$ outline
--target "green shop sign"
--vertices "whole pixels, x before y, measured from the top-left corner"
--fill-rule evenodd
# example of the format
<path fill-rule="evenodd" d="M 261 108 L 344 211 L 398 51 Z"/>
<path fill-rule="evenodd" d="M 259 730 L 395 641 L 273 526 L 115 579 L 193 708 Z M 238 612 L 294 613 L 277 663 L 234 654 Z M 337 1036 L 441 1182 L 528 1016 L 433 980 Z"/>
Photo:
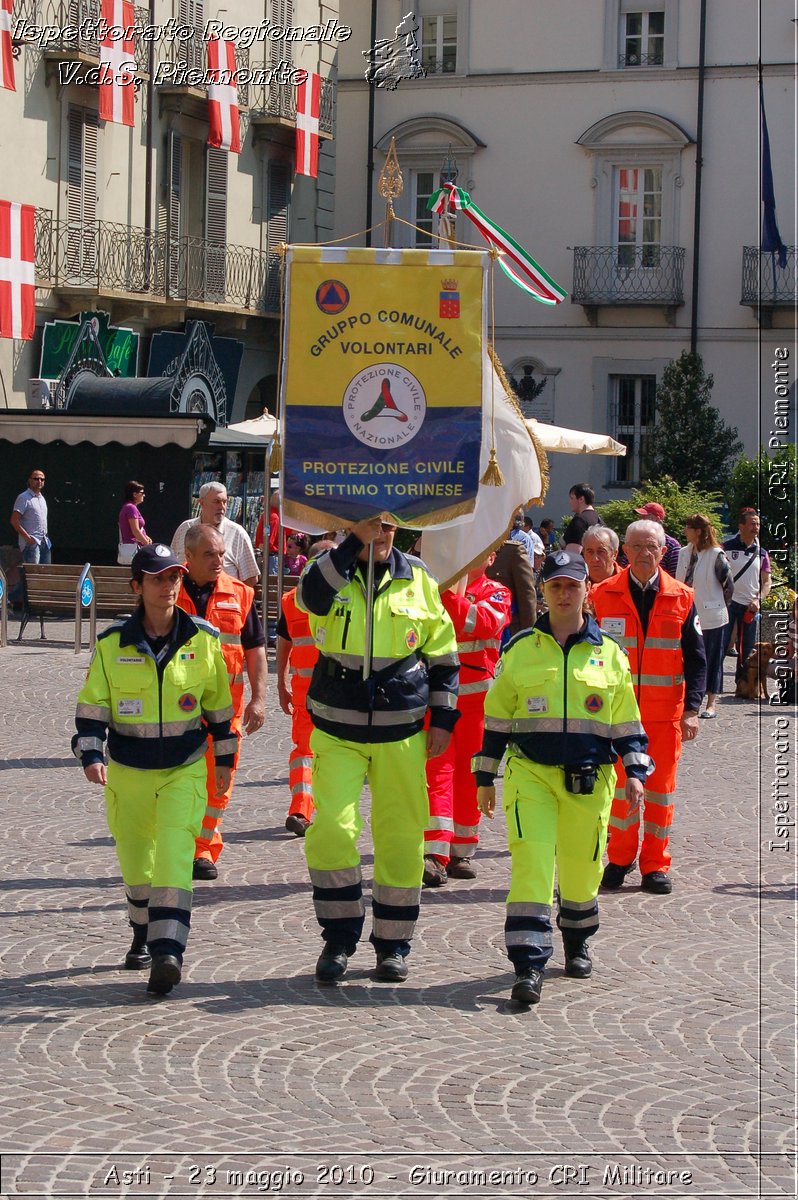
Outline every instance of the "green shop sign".
<path fill-rule="evenodd" d="M 109 369 L 113 375 L 128 378 L 136 378 L 137 371 L 139 344 L 139 334 L 129 329 L 109 326 L 110 315 L 104 312 L 83 312 L 78 321 L 56 321 L 46 323 L 43 336 L 40 374 L 41 378 L 54 380 L 60 376 L 76 343 L 80 331 L 85 321 L 90 320 L 94 323 L 95 330 Z"/>

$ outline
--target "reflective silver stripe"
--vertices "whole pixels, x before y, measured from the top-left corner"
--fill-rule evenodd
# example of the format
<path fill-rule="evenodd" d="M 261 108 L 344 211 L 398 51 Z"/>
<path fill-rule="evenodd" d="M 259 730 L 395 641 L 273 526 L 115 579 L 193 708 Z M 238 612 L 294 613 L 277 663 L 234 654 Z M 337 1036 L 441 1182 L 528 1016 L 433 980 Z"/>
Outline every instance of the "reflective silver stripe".
<path fill-rule="evenodd" d="M 552 945 L 552 930 L 505 930 L 505 943 L 506 947 L 517 946 L 541 946 L 548 947 Z"/>
<path fill-rule="evenodd" d="M 463 696 L 483 693 L 490 689 L 491 679 L 486 677 L 485 679 L 472 683 L 459 686 L 459 696 Z"/>
<path fill-rule="evenodd" d="M 206 745 L 201 745 L 184 761 L 183 765 L 188 765 L 199 760 L 204 757 L 206 750 Z"/>
<path fill-rule="evenodd" d="M 596 897 L 583 902 L 577 902 L 560 896 L 560 908 L 566 907 L 571 910 L 582 911 L 589 911 L 596 912 L 598 906 Z"/>
<path fill-rule="evenodd" d="M 361 671 L 363 664 L 363 655 L 352 654 L 333 651 L 329 651 L 325 648 L 323 652 L 324 658 L 335 662 L 347 669 Z M 409 656 L 406 654 L 397 656 L 375 656 L 372 660 L 373 669 L 378 671 L 392 667 L 406 660 Z"/>
<path fill-rule="evenodd" d="M 432 655 L 425 654 L 424 657 L 429 667 L 438 666 L 445 666 L 456 667 L 460 665 L 459 658 L 456 652 L 452 654 Z"/>
<path fill-rule="evenodd" d="M 420 887 L 403 888 L 381 884 L 374 882 L 372 886 L 372 899 L 382 904 L 394 907 L 408 907 L 419 904 L 420 899 Z"/>
<path fill-rule="evenodd" d="M 495 776 L 499 770 L 501 759 L 491 759 L 480 755 L 472 757 L 472 763 L 471 767 L 472 773 L 483 772 Z"/>
<path fill-rule="evenodd" d="M 633 637 L 609 635 L 623 647 L 628 649 L 637 645 L 637 639 Z M 602 632 L 606 632 L 603 629 Z"/>
<path fill-rule="evenodd" d="M 343 589 L 349 582 L 348 578 L 339 574 L 331 560 L 328 552 L 316 558 L 316 563 L 324 579 L 333 590 L 337 593 Z"/>
<path fill-rule="evenodd" d="M 593 912 L 589 915 L 582 918 L 572 919 L 563 916 L 561 911 L 559 917 L 559 924 L 561 928 L 576 928 L 574 929 L 596 927 L 598 920 L 598 910 L 593 903 Z"/>
<path fill-rule="evenodd" d="M 245 676 L 243 672 L 238 674 L 228 674 L 228 680 L 231 686 L 237 685 L 239 684 L 243 685 Z"/>
<path fill-rule="evenodd" d="M 450 853 L 450 843 L 442 840 L 440 841 L 425 841 L 424 848 L 425 854 L 439 855 L 443 857 L 448 857 Z"/>
<path fill-rule="evenodd" d="M 484 729 L 508 734 L 512 732 L 513 726 L 512 720 L 508 718 L 502 718 L 486 714 L 484 724 Z"/>
<path fill-rule="evenodd" d="M 298 768 L 304 769 L 312 766 L 313 760 L 313 755 L 301 755 L 292 759 L 290 763 L 290 767 L 292 771 Z"/>
<path fill-rule="evenodd" d="M 209 803 L 206 807 L 205 813 L 203 819 L 203 824 L 209 819 L 215 822 L 220 820 L 225 811 L 225 805 L 214 805 L 213 803 Z"/>
<path fill-rule="evenodd" d="M 625 818 L 621 818 L 611 815 L 609 819 L 609 825 L 620 830 L 625 830 L 634 826 L 639 825 L 640 819 L 639 809 L 634 812 Z"/>
<path fill-rule="evenodd" d="M 651 791 L 646 787 L 645 792 L 646 801 L 667 807 L 671 807 L 675 806 L 676 796 L 676 792 L 668 793 L 660 793 Z"/>
<path fill-rule="evenodd" d="M 590 734 L 604 739 L 609 740 L 611 736 L 611 727 L 607 724 L 596 720 L 567 717 L 567 732 L 571 733 Z M 562 726 L 562 722 L 560 722 L 560 729 Z"/>
<path fill-rule="evenodd" d="M 227 633 L 223 632 L 219 634 L 220 642 L 224 645 L 241 645 L 241 638 L 240 633 Z"/>
<path fill-rule="evenodd" d="M 406 920 L 396 919 L 391 920 L 373 917 L 373 931 L 374 937 L 389 941 L 411 940 L 416 924 L 415 919 Z"/>
<path fill-rule="evenodd" d="M 538 917 L 549 918 L 551 914 L 551 905 L 547 904 L 531 902 L 507 902 L 507 917 Z"/>
<path fill-rule="evenodd" d="M 651 760 L 647 754 L 631 752 L 622 756 L 622 761 L 628 772 L 628 767 L 639 765 L 648 768 Z"/>
<path fill-rule="evenodd" d="M 163 733 L 163 736 L 180 736 L 185 733 L 200 728 L 202 723 L 200 716 L 193 716 L 184 721 L 164 722 L 162 726 L 157 723 L 118 723 L 112 720 L 109 727 L 121 735 L 133 738 L 159 738 Z"/>
<path fill-rule="evenodd" d="M 682 685 L 684 678 L 683 673 L 675 676 L 667 675 L 641 675 L 639 681 L 641 686 L 654 687 L 670 687 Z"/>
<path fill-rule="evenodd" d="M 290 786 L 290 794 L 294 797 L 298 795 L 312 794 L 311 789 L 311 781 L 307 780 L 302 780 Z"/>
<path fill-rule="evenodd" d="M 151 886 L 148 884 L 142 884 L 138 885 L 125 885 L 126 894 L 130 900 L 148 901 L 150 896 Z"/>
<path fill-rule="evenodd" d="M 454 825 L 452 818 L 445 816 L 430 815 L 426 827 L 427 830 L 454 830 Z"/>
<path fill-rule="evenodd" d="M 308 667 L 298 668 L 292 665 L 290 668 L 290 675 L 296 677 L 311 677 L 313 673 L 313 667 Z"/>
<path fill-rule="evenodd" d="M 235 713 L 233 706 L 231 705 L 218 710 L 203 709 L 203 714 L 206 720 L 210 723 L 217 724 L 232 719 Z"/>
<path fill-rule="evenodd" d="M 471 826 L 463 825 L 454 822 L 454 834 L 456 838 L 475 838 L 478 834 L 478 825 Z"/>
<path fill-rule="evenodd" d="M 309 868 L 309 873 L 312 884 L 318 888 L 329 889 L 347 888 L 359 884 L 361 880 L 361 867 L 357 867 L 328 870 L 329 869 Z"/>
<path fill-rule="evenodd" d="M 184 923 L 173 919 L 168 920 L 150 920 L 148 927 L 148 944 L 160 939 L 168 939 L 175 942 L 182 947 L 186 946 L 189 930 Z"/>
<path fill-rule="evenodd" d="M 360 726 L 365 726 L 370 723 L 375 726 L 390 726 L 416 723 L 424 718 L 427 708 L 423 707 L 394 712 L 375 712 L 371 714 L 371 722 L 367 713 L 328 706 L 310 698 L 309 703 L 311 712 L 322 719 L 341 724 L 348 724 Z"/>
<path fill-rule="evenodd" d="M 308 637 L 296 637 L 291 639 L 293 647 L 315 646 L 315 641 L 312 636 Z"/>
<path fill-rule="evenodd" d="M 477 619 L 477 605 L 473 603 L 470 606 L 463 625 L 464 632 L 469 633 L 476 627 Z"/>
<path fill-rule="evenodd" d="M 644 727 L 640 721 L 629 721 L 616 724 L 609 726 L 610 736 L 614 739 L 631 736 L 642 736 L 645 732 Z"/>
<path fill-rule="evenodd" d="M 152 887 L 150 893 L 150 906 L 154 908 L 161 907 L 167 907 L 180 909 L 190 912 L 192 907 L 192 889 L 183 889 L 176 887 Z"/>
<path fill-rule="evenodd" d="M 111 718 L 111 709 L 103 706 L 84 703 L 78 703 L 76 709 L 76 717 L 80 718 L 100 721 L 105 723 L 109 723 Z"/>
<path fill-rule="evenodd" d="M 454 693 L 446 691 L 435 691 L 429 693 L 429 707 L 437 707 L 442 708 L 455 709 L 457 705 L 457 697 Z"/>
<path fill-rule="evenodd" d="M 644 833 L 648 834 L 660 840 L 666 840 L 673 827 L 671 825 L 665 826 L 658 825 L 652 822 L 644 821 L 643 826 Z"/>
<path fill-rule="evenodd" d="M 458 642 L 458 653 L 460 654 L 487 649 L 498 650 L 500 642 L 497 637 L 492 639 L 484 639 L 467 642 L 462 641 Z"/>
<path fill-rule="evenodd" d="M 218 758 L 225 755 L 235 754 L 239 747 L 238 738 L 225 738 L 225 739 L 214 741 L 213 745 L 214 757 Z"/>
<path fill-rule="evenodd" d="M 361 918 L 365 913 L 365 905 L 362 898 L 354 900 L 328 900 L 314 899 L 314 909 L 319 920 L 328 919 L 337 919 L 351 917 Z"/>
<path fill-rule="evenodd" d="M 681 638 L 654 637 L 645 639 L 645 648 L 660 649 L 668 650 L 673 649 L 679 649 L 681 645 Z"/>
<path fill-rule="evenodd" d="M 81 752 L 91 750 L 104 751 L 104 743 L 101 739 L 93 737 L 80 737 L 77 741 L 77 750 Z"/>

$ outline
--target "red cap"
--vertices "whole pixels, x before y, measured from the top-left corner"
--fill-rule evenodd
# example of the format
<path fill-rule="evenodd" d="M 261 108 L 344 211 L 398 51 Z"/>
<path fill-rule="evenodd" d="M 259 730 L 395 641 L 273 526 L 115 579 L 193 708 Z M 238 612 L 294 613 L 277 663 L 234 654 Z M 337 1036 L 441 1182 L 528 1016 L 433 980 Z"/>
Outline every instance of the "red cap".
<path fill-rule="evenodd" d="M 655 502 L 650 502 L 641 507 L 634 510 L 638 515 L 650 517 L 660 522 L 664 521 L 666 514 L 665 508 L 661 505 Z"/>

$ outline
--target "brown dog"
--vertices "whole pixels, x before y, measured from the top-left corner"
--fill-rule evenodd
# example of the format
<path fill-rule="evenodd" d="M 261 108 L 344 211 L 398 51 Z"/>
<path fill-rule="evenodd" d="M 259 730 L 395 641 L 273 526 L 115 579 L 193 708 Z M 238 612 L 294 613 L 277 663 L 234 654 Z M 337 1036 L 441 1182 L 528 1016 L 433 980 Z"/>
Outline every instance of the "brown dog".
<path fill-rule="evenodd" d="M 737 683 L 735 697 L 752 700 L 767 699 L 769 694 L 767 687 L 767 671 L 768 665 L 775 652 L 775 644 L 768 642 L 757 642 L 746 661 L 742 678 Z"/>

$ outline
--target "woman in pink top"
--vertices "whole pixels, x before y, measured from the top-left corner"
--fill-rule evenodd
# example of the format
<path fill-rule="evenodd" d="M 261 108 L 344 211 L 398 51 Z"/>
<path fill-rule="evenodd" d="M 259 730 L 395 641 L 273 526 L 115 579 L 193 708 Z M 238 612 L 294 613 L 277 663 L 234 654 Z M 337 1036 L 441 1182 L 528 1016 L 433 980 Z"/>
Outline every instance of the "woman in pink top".
<path fill-rule="evenodd" d="M 125 500 L 118 517 L 119 530 L 118 563 L 125 565 L 129 564 L 140 546 L 151 544 L 152 540 L 145 532 L 145 523 L 137 505 L 143 501 L 145 492 L 143 485 L 136 481 L 129 481 L 125 487 Z"/>

